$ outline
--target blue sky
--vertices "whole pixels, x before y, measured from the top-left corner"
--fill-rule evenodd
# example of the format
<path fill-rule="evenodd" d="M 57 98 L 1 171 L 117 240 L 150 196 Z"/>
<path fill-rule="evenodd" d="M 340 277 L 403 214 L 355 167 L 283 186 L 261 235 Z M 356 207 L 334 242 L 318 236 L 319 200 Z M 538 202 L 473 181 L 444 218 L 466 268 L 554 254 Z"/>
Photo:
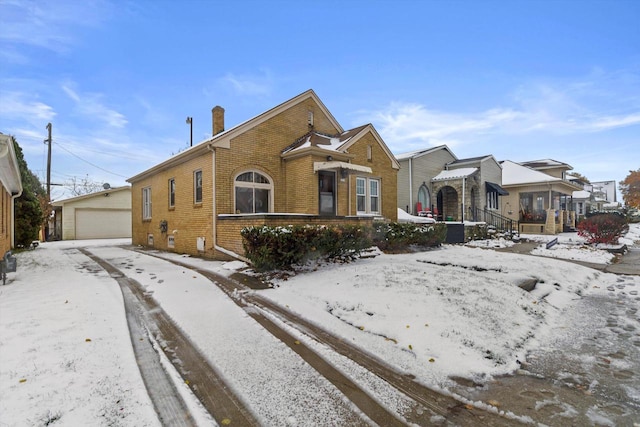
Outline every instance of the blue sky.
<path fill-rule="evenodd" d="M 194 144 L 211 136 L 211 107 L 224 106 L 227 129 L 312 88 L 345 129 L 372 122 L 394 154 L 446 144 L 461 158 L 492 154 L 499 160 L 525 161 L 549 158 L 565 162 L 593 181 L 621 179 L 640 166 L 640 1 L 522 1 L 353 1 L 252 1 L 0 0 L 0 132 L 15 135 L 30 167 L 45 182 L 47 122 L 53 123 L 52 182 L 65 184 L 74 178 L 125 186 L 127 179 L 189 146 L 188 116 L 193 117 Z M 53 187 L 52 198 L 61 199 L 71 195 L 64 187 Z"/>

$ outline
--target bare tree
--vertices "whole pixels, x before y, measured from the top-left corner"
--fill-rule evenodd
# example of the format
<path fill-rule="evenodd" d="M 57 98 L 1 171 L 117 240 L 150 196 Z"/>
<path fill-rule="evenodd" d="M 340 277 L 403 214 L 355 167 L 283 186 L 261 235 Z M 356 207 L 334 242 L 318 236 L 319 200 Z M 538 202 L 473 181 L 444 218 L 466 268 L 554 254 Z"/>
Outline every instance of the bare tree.
<path fill-rule="evenodd" d="M 72 177 L 66 185 L 71 191 L 74 196 L 79 196 L 83 195 L 97 192 L 103 190 L 103 185 L 100 183 L 91 180 L 88 175 L 83 178 Z"/>

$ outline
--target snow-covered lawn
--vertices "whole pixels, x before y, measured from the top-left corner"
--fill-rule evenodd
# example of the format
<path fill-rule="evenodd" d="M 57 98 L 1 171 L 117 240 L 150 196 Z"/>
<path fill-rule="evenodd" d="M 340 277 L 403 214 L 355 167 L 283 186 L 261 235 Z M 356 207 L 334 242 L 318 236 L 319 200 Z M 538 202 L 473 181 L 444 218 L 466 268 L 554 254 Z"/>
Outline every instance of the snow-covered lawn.
<path fill-rule="evenodd" d="M 36 250 L 18 254 L 18 272 L 9 274 L 8 286 L 0 286 L 0 426 L 93 425 L 138 426 L 160 426 L 145 388 L 133 352 L 126 321 L 121 291 L 116 282 L 86 257 L 76 251 L 65 251 L 53 244 L 45 244 Z"/>
<path fill-rule="evenodd" d="M 203 349 L 267 425 L 311 425 L 319 419 L 339 419 L 341 414 L 304 414 L 303 400 L 342 400 L 334 388 L 297 358 L 287 347 L 264 332 L 251 318 L 200 275 L 162 260 L 113 247 L 126 241 L 79 241 L 42 244 L 37 250 L 17 254 L 19 272 L 10 274 L 8 285 L 0 288 L 0 426 L 46 425 L 56 419 L 55 425 L 159 425 L 134 360 L 118 283 L 73 247 L 86 246 L 144 285 L 180 327 Z M 327 264 L 298 272 L 287 279 L 274 282 L 275 288 L 257 292 L 343 337 L 432 387 L 449 388 L 451 375 L 481 380 L 518 369 L 528 350 L 549 344 L 545 340 L 559 317 L 586 294 L 604 294 L 617 283 L 618 277 L 557 259 L 504 253 L 478 248 L 448 245 L 426 252 L 398 255 L 383 255 L 346 264 Z M 164 257 L 175 258 L 226 275 L 243 264 L 207 261 L 165 253 Z M 532 278 L 539 282 L 530 294 L 516 285 Z M 627 286 L 640 290 L 640 276 L 626 278 Z M 640 228 L 636 224 L 626 238 L 640 241 Z M 392 397 L 378 394 L 379 401 L 391 406 Z M 377 393 L 393 393 L 380 385 Z M 339 368 L 352 375 L 346 363 Z M 373 381 L 364 387 L 374 389 Z"/>

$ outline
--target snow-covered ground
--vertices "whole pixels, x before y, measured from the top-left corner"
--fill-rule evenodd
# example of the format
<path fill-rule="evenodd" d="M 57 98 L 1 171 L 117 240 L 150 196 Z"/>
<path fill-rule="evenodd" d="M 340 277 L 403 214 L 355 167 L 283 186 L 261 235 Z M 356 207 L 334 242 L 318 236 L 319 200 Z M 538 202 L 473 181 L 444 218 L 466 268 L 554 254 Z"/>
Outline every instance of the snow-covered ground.
<path fill-rule="evenodd" d="M 128 241 L 109 240 L 44 243 L 37 250 L 18 253 L 18 272 L 9 274 L 8 286 L 0 287 L 0 426 L 67 425 L 135 425 L 159 425 L 137 369 L 128 334 L 119 285 L 75 248 L 88 246 L 97 255 L 108 260 L 144 285 L 170 316 L 214 362 L 262 421 L 269 425 L 317 425 L 341 418 L 339 413 L 305 414 L 303 402 L 326 399 L 340 408 L 341 395 L 327 381 L 317 375 L 284 346 L 262 330 L 245 312 L 237 307 L 199 274 L 149 256 L 113 247 Z M 451 376 L 461 376 L 479 381 L 518 369 L 529 351 L 546 345 L 558 318 L 586 295 L 606 295 L 608 287 L 615 286 L 619 277 L 556 259 L 497 252 L 481 248 L 448 245 L 426 252 L 397 255 L 383 255 L 346 264 L 328 264 L 300 271 L 291 277 L 274 282 L 275 288 L 257 292 L 343 337 L 432 387 L 449 389 Z M 226 275 L 244 264 L 206 261 L 172 254 L 163 254 Z M 376 390 L 378 400 L 389 406 L 394 405 L 393 391 L 373 384 L 373 379 L 362 387 Z M 535 291 L 527 293 L 516 285 L 532 278 L 538 281 Z M 640 290 L 640 277 L 628 277 L 626 287 Z M 633 224 L 627 240 L 640 240 L 640 227 Z M 350 376 L 358 376 L 357 368 L 336 361 Z M 598 250 L 588 262 L 607 263 Z M 561 241 L 568 251 L 584 251 L 580 246 Z M 628 303 L 638 305 L 637 294 L 627 293 Z M 626 399 L 640 399 L 638 394 L 629 393 Z"/>

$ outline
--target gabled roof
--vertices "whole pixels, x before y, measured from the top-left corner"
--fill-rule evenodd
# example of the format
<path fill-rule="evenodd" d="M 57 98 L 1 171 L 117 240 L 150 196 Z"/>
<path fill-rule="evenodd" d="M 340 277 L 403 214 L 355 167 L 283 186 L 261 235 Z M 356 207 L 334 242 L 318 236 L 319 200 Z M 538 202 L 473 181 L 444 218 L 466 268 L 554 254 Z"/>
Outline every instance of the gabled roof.
<path fill-rule="evenodd" d="M 283 155 L 303 148 L 316 147 L 328 150 L 342 151 L 342 147 L 349 142 L 348 141 L 368 126 L 364 125 L 359 127 L 349 130 L 337 135 L 329 135 L 320 133 L 316 131 L 311 131 L 304 135 L 292 144 L 281 151 Z"/>
<path fill-rule="evenodd" d="M 491 155 L 486 155 L 484 156 L 473 157 L 471 158 L 457 159 L 449 163 L 451 165 L 456 164 L 471 163 L 484 160 L 486 159 L 493 158 L 493 156 Z"/>
<path fill-rule="evenodd" d="M 343 153 L 347 153 L 348 149 L 361 138 L 368 133 L 371 133 L 390 159 L 393 168 L 399 169 L 400 165 L 396 159 L 375 129 L 372 124 L 368 124 L 349 130 L 345 131 L 337 135 L 327 135 L 315 131 L 311 131 L 304 135 L 289 146 L 282 150 L 282 155 L 292 154 L 295 152 L 313 148 Z"/>
<path fill-rule="evenodd" d="M 502 186 L 530 184 L 549 183 L 556 182 L 563 183 L 576 189 L 580 189 L 580 186 L 571 182 L 558 178 L 511 161 L 501 161 L 502 169 Z"/>
<path fill-rule="evenodd" d="M 430 180 L 433 182 L 454 179 L 458 179 L 465 178 L 473 174 L 478 171 L 478 168 L 457 168 L 459 169 L 447 170 L 442 171 Z"/>
<path fill-rule="evenodd" d="M 131 186 L 122 186 L 120 187 L 115 187 L 96 192 L 78 196 L 73 197 L 52 202 L 52 206 L 63 206 L 64 204 L 78 201 L 95 197 L 103 197 L 109 194 L 113 193 L 127 190 L 131 190 Z"/>
<path fill-rule="evenodd" d="M 413 159 L 435 152 L 440 150 L 444 150 L 448 151 L 451 156 L 455 159 L 458 157 L 451 151 L 447 145 L 440 145 L 442 146 L 430 147 L 432 148 L 418 150 L 404 153 L 396 155 L 396 158 L 400 161 L 408 159 Z"/>
<path fill-rule="evenodd" d="M 224 148 L 230 148 L 231 139 L 264 122 L 297 104 L 309 98 L 313 99 L 335 128 L 343 133 L 343 129 L 334 117 L 318 97 L 313 90 L 310 89 L 297 96 L 238 125 L 217 134 L 201 142 L 142 172 L 128 179 L 127 182 L 134 182 L 156 172 L 196 157 L 206 152 L 211 148 L 221 147 Z"/>
<path fill-rule="evenodd" d="M 569 165 L 565 163 L 551 159 L 542 159 L 538 160 L 523 162 L 521 162 L 520 165 L 539 170 L 543 169 L 558 168 L 563 168 L 569 170 L 574 169 Z"/>
<path fill-rule="evenodd" d="M 502 176 L 502 186 L 535 183 L 541 183 L 553 181 L 557 181 L 558 179 L 542 172 L 537 171 L 526 166 L 507 160 L 502 162 L 501 163 L 503 169 Z"/>

